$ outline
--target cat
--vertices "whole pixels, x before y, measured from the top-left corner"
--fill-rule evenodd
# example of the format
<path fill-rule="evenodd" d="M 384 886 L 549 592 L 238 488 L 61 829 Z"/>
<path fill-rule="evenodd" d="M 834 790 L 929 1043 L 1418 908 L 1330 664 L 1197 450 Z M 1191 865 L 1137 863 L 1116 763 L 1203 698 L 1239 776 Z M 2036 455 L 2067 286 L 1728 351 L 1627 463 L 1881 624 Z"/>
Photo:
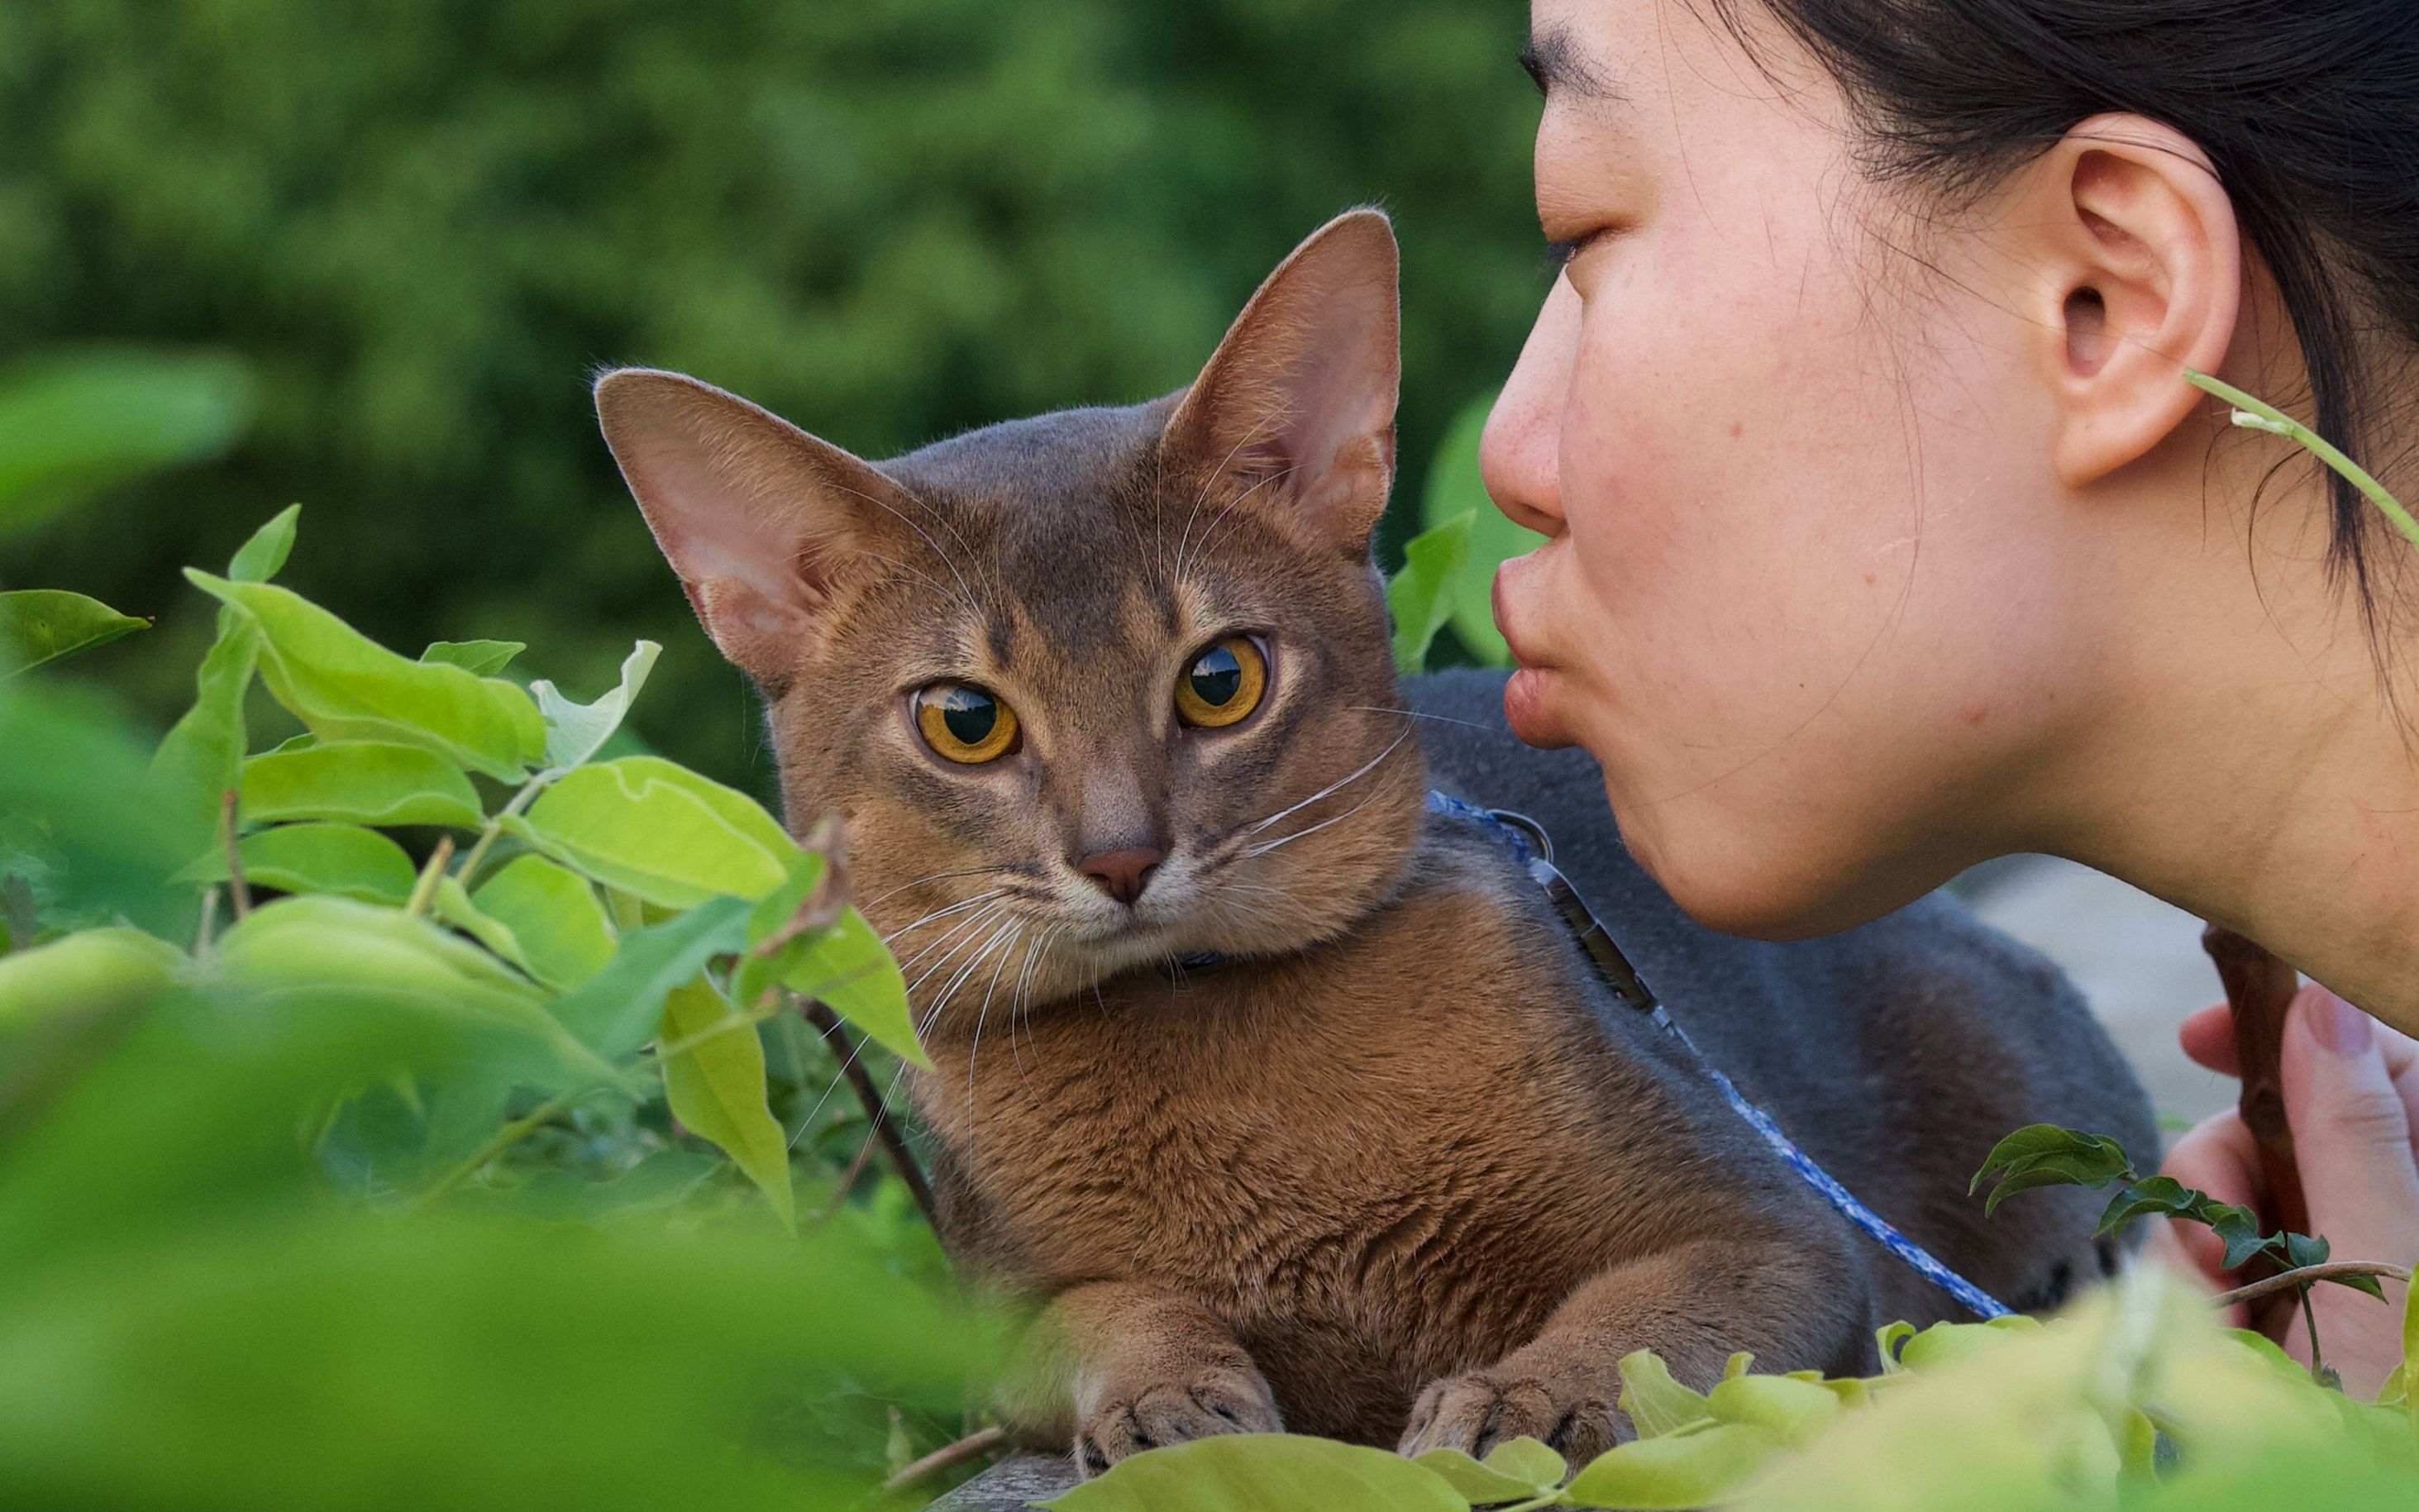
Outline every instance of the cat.
<path fill-rule="evenodd" d="M 1936 899 L 1837 938 L 1780 947 L 1731 940 L 1692 925 L 1628 857 L 1586 757 L 1529 751 L 1504 733 L 1495 676 L 1462 672 L 1397 688 L 1371 537 L 1391 489 L 1398 365 L 1397 255 L 1389 222 L 1363 209 L 1320 228 L 1269 275 L 1194 383 L 1155 402 L 1001 423 L 873 466 L 693 378 L 636 368 L 604 374 L 595 395 L 609 450 L 714 641 L 763 692 L 790 822 L 842 815 L 862 907 L 901 958 L 934 1069 L 910 1077 L 931 1151 L 944 1244 L 963 1272 L 1036 1313 L 1000 1413 L 1024 1443 L 1071 1450 L 1086 1474 L 1157 1443 L 1280 1427 L 1418 1451 L 1537 1437 L 1577 1458 L 1626 1438 L 1617 1361 L 1648 1347 L 1701 1389 L 1742 1349 L 1766 1369 L 1870 1370 L 1877 1322 L 1965 1316 L 1826 1205 L 1736 1117 L 1676 1041 L 1609 995 L 1559 915 L 1484 825 L 1425 812 L 1429 784 L 1542 818 L 1570 872 L 1712 1060 L 1871 1206 L 1985 1289 L 2035 1308 L 2119 1264 L 2083 1192 L 2042 1192 L 2020 1218 L 1986 1224 L 1965 1180 L 1998 1136 L 2035 1120 L 2086 1126 L 2155 1150 L 2149 1111 L 2123 1062 L 2056 969 Z"/>

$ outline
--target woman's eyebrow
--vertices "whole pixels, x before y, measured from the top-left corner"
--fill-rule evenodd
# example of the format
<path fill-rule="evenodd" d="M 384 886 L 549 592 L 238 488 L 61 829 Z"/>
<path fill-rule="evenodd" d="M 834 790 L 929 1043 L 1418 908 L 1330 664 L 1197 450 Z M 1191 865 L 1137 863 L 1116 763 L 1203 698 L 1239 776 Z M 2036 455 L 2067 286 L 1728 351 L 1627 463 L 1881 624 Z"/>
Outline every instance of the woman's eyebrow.
<path fill-rule="evenodd" d="M 1543 96 L 1551 97 L 1558 91 L 1590 100 L 1618 100 L 1622 97 L 1572 36 L 1565 25 L 1557 23 L 1541 32 L 1533 32 L 1517 58 Z"/>

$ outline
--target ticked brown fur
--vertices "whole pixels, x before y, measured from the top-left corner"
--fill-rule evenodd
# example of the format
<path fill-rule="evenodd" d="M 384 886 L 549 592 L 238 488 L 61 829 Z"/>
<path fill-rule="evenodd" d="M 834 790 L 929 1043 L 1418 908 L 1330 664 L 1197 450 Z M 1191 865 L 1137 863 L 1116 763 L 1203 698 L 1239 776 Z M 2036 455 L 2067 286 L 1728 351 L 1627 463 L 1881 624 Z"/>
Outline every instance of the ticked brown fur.
<path fill-rule="evenodd" d="M 843 814 L 862 907 L 902 961 L 935 1069 L 913 1083 L 931 1142 L 946 1245 L 969 1277 L 1031 1304 L 1038 1316 L 1002 1412 L 1032 1443 L 1073 1446 L 1088 1470 L 1158 1443 L 1276 1427 L 1420 1449 L 1535 1435 L 1581 1455 L 1622 1436 L 1617 1361 L 1650 1347 L 1701 1386 L 1739 1349 L 1769 1369 L 1858 1367 L 1880 1317 L 1951 1314 L 1795 1180 L 1668 1039 L 1610 1000 L 1528 878 L 1483 831 L 1423 815 L 1428 776 L 1392 661 L 1369 540 L 1391 485 L 1396 363 L 1394 245 L 1382 217 L 1357 211 L 1314 234 L 1261 287 L 1194 385 L 1155 403 L 995 425 L 874 467 L 694 378 L 623 369 L 597 386 L 608 441 L 711 635 L 764 689 L 793 824 Z M 1704 1025 L 1740 1079 L 1874 1205 L 1977 1280 L 2041 1303 L 2110 1262 L 2090 1242 L 2088 1206 L 2047 1196 L 2025 1223 L 1984 1227 L 1961 1181 L 1999 1133 L 2046 1118 L 2143 1136 L 2141 1099 L 2061 989 L 1942 923 L 1914 922 L 1915 950 L 1851 952 L 1804 986 L 1810 1019 Z M 1184 724 L 1171 695 L 1204 649 L 1239 635 L 1266 652 L 1267 692 L 1246 718 L 1216 729 Z M 918 689 L 978 687 L 1015 713 L 1020 737 L 995 761 L 952 763 L 917 730 Z M 1790 999 L 1761 968 L 1690 981 L 1714 1014 Z M 2038 1000 L 2092 1075 L 2061 1078 L 2051 1042 L 2006 1027 Z M 1157 857 L 1139 894 L 1118 897 L 1085 870 L 1098 856 Z M 1936 946 L 1949 969 L 1898 971 Z"/>

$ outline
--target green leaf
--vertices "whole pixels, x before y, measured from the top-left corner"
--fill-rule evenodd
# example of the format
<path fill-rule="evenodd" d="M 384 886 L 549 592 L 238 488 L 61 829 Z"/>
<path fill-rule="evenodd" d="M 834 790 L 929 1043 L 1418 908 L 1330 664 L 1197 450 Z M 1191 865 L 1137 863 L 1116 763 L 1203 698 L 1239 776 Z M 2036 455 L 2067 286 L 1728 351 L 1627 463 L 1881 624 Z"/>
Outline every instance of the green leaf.
<path fill-rule="evenodd" d="M 433 750 L 457 764 L 501 780 L 520 780 L 544 751 L 545 729 L 534 705 L 520 688 L 501 679 L 477 677 L 456 667 L 411 661 L 380 647 L 323 609 L 274 585 L 237 583 L 188 569 L 190 579 L 252 618 L 261 628 L 260 675 L 277 700 L 323 740 L 358 739 L 410 744 Z"/>
<path fill-rule="evenodd" d="M 301 1008 L 331 1001 L 412 1011 L 501 1031 L 500 1049 L 517 1045 L 524 1053 L 513 1061 L 516 1072 L 543 1090 L 562 1090 L 624 1083 L 621 1074 L 573 1038 L 546 1009 L 542 992 L 485 951 L 425 918 L 331 895 L 287 897 L 256 909 L 219 938 L 213 976 L 273 1004 L 289 999 Z"/>
<path fill-rule="evenodd" d="M 490 676 L 500 672 L 526 649 L 526 642 L 488 640 L 474 640 L 463 641 L 436 641 L 425 647 L 419 659 L 424 663 L 454 665 L 479 676 Z"/>
<path fill-rule="evenodd" d="M 300 504 L 293 504 L 279 512 L 254 532 L 231 559 L 226 577 L 236 582 L 266 582 L 272 579 L 287 561 L 296 538 Z"/>
<path fill-rule="evenodd" d="M 1712 1417 L 1707 1396 L 1675 1381 L 1662 1358 L 1648 1350 L 1638 1350 L 1620 1359 L 1617 1366 L 1623 1384 L 1616 1403 L 1643 1438 L 1655 1438 Z"/>
<path fill-rule="evenodd" d="M 2107 1205 L 2095 1230 L 2095 1238 L 2115 1233 L 2126 1223 L 2144 1214 L 2181 1215 L 2191 1213 L 2196 1199 L 2203 1195 L 2183 1187 L 2171 1177 L 2154 1176 L 2121 1187 Z"/>
<path fill-rule="evenodd" d="M 713 958 L 735 953 L 745 948 L 748 906 L 744 900 L 722 896 L 661 924 L 630 930 L 622 935 L 618 951 L 608 964 L 554 1005 L 554 1014 L 571 1034 L 607 1058 L 618 1058 L 636 1050 L 655 1035 L 669 994 L 697 977 Z M 484 888 L 472 897 L 484 905 Z"/>
<path fill-rule="evenodd" d="M 1622 1444 L 1595 1459 L 1576 1476 L 1567 1489 L 1572 1502 L 1579 1506 L 1622 1508 L 1631 1512 L 1681 1512 L 1704 1507 L 1739 1490 L 1782 1449 L 1780 1439 L 1766 1429 L 1747 1424 L 1713 1423 L 1693 1430 Z"/>
<path fill-rule="evenodd" d="M 74 933 L 46 944 L 19 949 L 0 958 L 0 1032 L 24 1027 L 58 1012 L 88 1012 L 144 998 L 170 984 L 189 963 L 179 951 L 144 933 L 128 927 L 108 927 Z"/>
<path fill-rule="evenodd" d="M 1300 1435 L 1221 1435 L 1137 1454 L 1040 1505 L 1065 1512 L 1468 1512 L 1469 1503 L 1440 1474 L 1387 1451 Z"/>
<path fill-rule="evenodd" d="M 2323 1237 L 2287 1232 L 2280 1235 L 2286 1265 L 2292 1270 L 2327 1263 L 2331 1254 L 2331 1243 Z"/>
<path fill-rule="evenodd" d="M 2345 1287 L 2364 1293 L 2380 1302 L 2388 1301 L 2379 1277 L 2371 1274 L 2346 1274 L 2324 1277 L 2325 1282 Z"/>
<path fill-rule="evenodd" d="M 2207 1198 L 2196 1205 L 2195 1216 L 2203 1218 L 2225 1244 L 2220 1268 L 2230 1271 L 2238 1269 L 2258 1255 L 2271 1249 L 2283 1250 L 2281 1237 L 2263 1234 L 2257 1213 L 2247 1208 L 2218 1203 Z"/>
<path fill-rule="evenodd" d="M 261 639 L 256 625 L 240 615 L 223 617 L 220 633 L 196 671 L 196 701 L 162 739 L 150 770 L 188 819 L 208 830 L 218 826 L 223 794 L 239 789 L 248 740 L 243 702 L 254 673 Z"/>
<path fill-rule="evenodd" d="M 757 900 L 782 883 L 800 848 L 753 799 L 657 757 L 635 756 L 578 767 L 547 790 L 525 814 L 508 821 L 506 828 L 562 863 L 605 884 L 664 908 L 689 909 L 721 894 Z"/>
<path fill-rule="evenodd" d="M 1434 1449 L 1417 1456 L 1412 1462 L 1441 1477 L 1471 1506 L 1484 1506 L 1535 1498 L 1544 1489 L 1522 1476 L 1495 1470 L 1457 1449 Z"/>
<path fill-rule="evenodd" d="M 2401 1361 L 2388 1378 L 2378 1399 L 2380 1405 L 2399 1408 L 2419 1427 L 2419 1286 L 2411 1286 L 2406 1293 L 2401 1335 L 2403 1353 Z"/>
<path fill-rule="evenodd" d="M 749 953 L 733 978 L 733 994 L 740 1004 L 752 1006 L 775 980 L 804 997 L 821 1001 L 891 1053 L 926 1070 L 932 1065 L 916 1037 L 903 978 L 897 962 L 871 927 L 854 907 L 840 907 L 835 915 L 819 892 L 826 870 L 824 856 L 803 851 L 780 887 L 766 894 L 751 913 L 748 929 Z M 771 956 L 756 956 L 753 949 L 778 932 L 793 925 L 807 909 L 830 915 L 822 927 L 800 933 Z"/>
<path fill-rule="evenodd" d="M 2012 1315 L 1980 1323 L 1936 1322 L 1907 1339 L 1899 1351 L 1899 1363 L 1907 1369 L 1928 1370 L 1971 1357 L 1975 1353 L 1991 1348 L 2011 1335 L 2037 1331 L 2042 1325 L 2039 1319 L 2026 1315 Z"/>
<path fill-rule="evenodd" d="M 1429 528 L 1407 544 L 1405 566 L 1387 583 L 1387 601 L 1394 624 L 1393 654 L 1398 675 L 1412 676 L 1424 672 L 1430 643 L 1450 616 L 1454 583 L 1468 558 L 1472 514 L 1468 511 Z"/>
<path fill-rule="evenodd" d="M 238 849 L 248 883 L 289 893 L 333 894 L 373 903 L 400 905 L 409 898 L 417 871 L 399 844 L 375 830 L 346 824 L 303 823 L 266 829 L 243 838 Z M 207 855 L 178 874 L 177 880 L 208 884 L 229 880 L 226 859 L 222 850 Z"/>
<path fill-rule="evenodd" d="M 580 705 L 562 697 L 550 681 L 537 680 L 530 686 L 546 725 L 545 763 L 548 771 L 562 772 L 585 764 L 618 729 L 661 652 L 658 643 L 639 640 L 623 664 L 618 687 L 590 704 Z"/>
<path fill-rule="evenodd" d="M 376 825 L 431 825 L 475 829 L 485 822 L 477 795 L 461 770 L 438 753 L 422 747 L 371 741 L 330 740 L 295 750 L 266 753 L 244 762 L 241 772 L 243 815 L 248 822 L 270 823 L 301 819 L 331 820 Z"/>
<path fill-rule="evenodd" d="M 523 964 L 539 980 L 560 991 L 571 991 L 593 978 L 615 958 L 615 936 L 593 886 L 575 873 L 537 856 L 520 856 L 500 870 L 470 893 L 468 900 L 481 913 L 510 931 L 523 957 Z"/>
<path fill-rule="evenodd" d="M 496 955 L 536 980 L 537 976 L 512 928 L 480 910 L 455 875 L 440 875 L 431 895 L 429 912 L 433 918 L 466 933 Z"/>
<path fill-rule="evenodd" d="M 1568 1466 L 1563 1456 L 1539 1440 L 1523 1435 L 1502 1443 L 1487 1457 L 1484 1466 L 1491 1472 L 1526 1482 L 1538 1493 L 1558 1489 L 1568 1472 Z"/>
<path fill-rule="evenodd" d="M 1916 1335 L 1917 1331 L 1912 1322 L 1898 1320 L 1883 1326 L 1875 1331 L 1877 1350 L 1885 1376 L 1895 1374 L 1903 1367 L 1899 1358 L 1899 1351 L 1905 1342 Z"/>
<path fill-rule="evenodd" d="M 60 590 L 28 590 L 0 593 L 0 678 L 5 678 L 150 627 L 147 621 L 123 614 L 86 595 Z"/>
<path fill-rule="evenodd" d="M 1711 1413 L 1718 1422 L 1749 1424 L 1766 1429 L 1794 1448 L 1809 1444 L 1836 1420 L 1843 1408 L 1840 1397 L 1820 1384 L 1788 1376 L 1743 1375 L 1719 1381 L 1706 1398 Z"/>
<path fill-rule="evenodd" d="M 1997 1183 L 1986 1201 L 1986 1215 L 1995 1212 L 2000 1202 L 2016 1192 L 2042 1186 L 2068 1184 L 2096 1187 L 2132 1176 L 2132 1165 L 2125 1149 L 2114 1139 L 2046 1124 L 2035 1124 L 2012 1133 L 1995 1147 L 1968 1187 L 1975 1192 L 1995 1172 L 1999 1173 Z"/>
<path fill-rule="evenodd" d="M 1420 511 L 1423 529 L 1431 529 L 1467 512 L 1472 517 L 1463 566 L 1450 579 L 1450 624 L 1462 645 L 1481 664 L 1499 667 L 1510 665 L 1510 653 L 1493 621 L 1491 592 L 1494 570 L 1502 561 L 1533 550 L 1546 538 L 1513 522 L 1498 509 L 1485 490 L 1480 465 L 1481 438 L 1497 394 L 1488 392 L 1465 407 L 1450 424 L 1429 469 Z"/>
<path fill-rule="evenodd" d="M 763 1051 L 753 1022 L 738 1015 L 702 976 L 668 995 L 662 1019 L 662 1069 L 670 1110 L 687 1129 L 721 1148 L 765 1194 L 785 1227 L 794 1227 L 795 1217 L 784 1129 L 769 1111 Z"/>
<path fill-rule="evenodd" d="M 230 356 L 95 350 L 23 361 L 0 377 L 0 536 L 22 530 L 61 511 L 93 489 L 164 466 L 206 457 L 224 448 L 241 429 L 250 409 L 250 384 L 243 366 Z"/>

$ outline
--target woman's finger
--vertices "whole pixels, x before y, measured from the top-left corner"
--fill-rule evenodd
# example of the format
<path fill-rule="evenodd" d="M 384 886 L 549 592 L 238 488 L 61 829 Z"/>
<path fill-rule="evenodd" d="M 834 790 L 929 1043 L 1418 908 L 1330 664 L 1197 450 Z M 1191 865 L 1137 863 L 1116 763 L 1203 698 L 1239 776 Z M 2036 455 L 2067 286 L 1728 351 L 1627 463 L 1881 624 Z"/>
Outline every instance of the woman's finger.
<path fill-rule="evenodd" d="M 2412 1114 L 2388 1063 L 2387 1030 L 2360 1011 L 2315 985 L 2298 995 L 2288 1020 L 2281 1062 L 2282 1083 L 2312 1229 L 2329 1239 L 2334 1259 L 2383 1261 L 2407 1266 L 2419 1259 L 2419 1158 L 2414 1158 Z M 2319 1286 L 2311 1295 L 2326 1360 L 2341 1373 L 2347 1389 L 2366 1400 L 2401 1358 L 2402 1286 L 2388 1282 L 2386 1304 L 2337 1286 Z M 2297 1321 L 2287 1347 L 2306 1361 L 2308 1342 Z"/>
<path fill-rule="evenodd" d="M 2178 1039 L 2187 1057 L 2207 1069 L 2227 1075 L 2240 1076 L 2241 1072 L 2230 1007 L 2223 1003 L 2197 1011 L 2180 1023 Z"/>

